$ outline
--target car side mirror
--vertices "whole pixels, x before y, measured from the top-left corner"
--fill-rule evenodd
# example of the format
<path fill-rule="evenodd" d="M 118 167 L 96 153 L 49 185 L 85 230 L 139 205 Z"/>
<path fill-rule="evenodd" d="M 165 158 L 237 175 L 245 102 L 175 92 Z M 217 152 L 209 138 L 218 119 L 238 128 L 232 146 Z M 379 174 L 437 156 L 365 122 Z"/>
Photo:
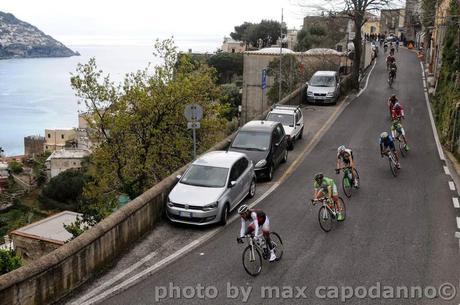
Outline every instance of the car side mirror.
<path fill-rule="evenodd" d="M 236 185 L 236 181 L 230 181 L 229 186 L 230 187 L 234 187 Z"/>
<path fill-rule="evenodd" d="M 300 126 L 301 126 L 301 123 L 298 123 L 295 125 Z"/>

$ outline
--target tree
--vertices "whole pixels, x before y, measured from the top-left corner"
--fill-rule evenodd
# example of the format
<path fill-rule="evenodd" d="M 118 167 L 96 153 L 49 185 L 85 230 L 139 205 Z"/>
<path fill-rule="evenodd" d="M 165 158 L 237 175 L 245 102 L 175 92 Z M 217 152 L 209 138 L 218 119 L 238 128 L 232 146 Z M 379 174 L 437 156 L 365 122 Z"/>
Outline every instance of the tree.
<path fill-rule="evenodd" d="M 86 105 L 88 112 L 92 113 L 94 120 L 88 123 L 93 131 L 94 142 L 98 144 L 90 157 L 88 170 L 89 180 L 85 186 L 83 194 L 84 212 L 100 219 L 110 213 L 117 204 L 118 195 L 124 193 L 133 199 L 192 159 L 192 138 L 183 115 L 185 104 L 198 103 L 204 108 L 204 115 L 200 128 L 197 132 L 197 142 L 200 153 L 224 137 L 226 120 L 220 117 L 219 89 L 215 82 L 215 70 L 200 61 L 192 61 L 186 54 L 179 57 L 172 40 L 166 40 L 155 44 L 154 54 L 162 59 L 162 63 L 151 72 L 147 69 L 126 75 L 122 84 L 116 85 L 98 69 L 95 60 L 91 59 L 87 64 L 78 66 L 77 71 L 71 78 L 71 84 L 77 95 Z"/>
<path fill-rule="evenodd" d="M 264 47 L 268 47 L 271 45 L 276 43 L 280 36 L 281 27 L 280 22 L 272 20 L 262 20 L 259 24 L 254 24 L 246 22 L 239 26 L 235 26 L 235 32 L 231 33 L 230 36 L 235 39 L 244 41 L 246 44 L 250 44 L 253 46 Z M 287 32 L 286 31 L 286 27 L 283 23 L 283 33 Z"/>
<path fill-rule="evenodd" d="M 15 251 L 14 250 L 10 250 L 0 249 L 0 275 L 5 274 L 11 271 L 20 267 L 21 267 L 22 263 L 21 257 L 17 255 Z"/>
<path fill-rule="evenodd" d="M 238 113 L 238 106 L 241 105 L 242 100 L 242 96 L 240 92 L 240 88 L 234 84 L 225 84 L 221 86 L 222 92 L 222 97 L 221 101 L 225 108 L 222 115 L 229 121 L 236 117 Z"/>
<path fill-rule="evenodd" d="M 52 178 L 48 184 L 43 188 L 43 195 L 54 200 L 61 202 L 74 203 L 81 197 L 86 180 L 84 172 L 80 171 L 69 170 L 63 172 L 56 176 Z"/>
<path fill-rule="evenodd" d="M 34 160 L 33 169 L 33 174 L 35 178 L 35 180 L 38 186 L 41 186 L 46 183 L 47 177 L 46 170 L 46 165 L 45 163 L 47 159 L 51 154 L 52 153 L 48 151 L 40 155 Z"/>
<path fill-rule="evenodd" d="M 329 16 L 346 16 L 351 19 L 354 25 L 355 36 L 353 40 L 354 48 L 354 54 L 352 72 L 351 78 L 352 88 L 359 89 L 359 75 L 361 66 L 362 48 L 362 26 L 367 22 L 366 13 L 372 11 L 376 11 L 390 4 L 391 0 L 344 0 L 343 2 L 338 0 L 327 0 L 322 3 L 330 5 L 331 9 L 329 10 L 323 6 L 316 4 L 314 6 L 307 4 L 302 6 L 309 8 L 312 8 L 323 11 L 330 11 Z M 337 11 L 336 7 L 342 6 L 342 9 Z"/>
<path fill-rule="evenodd" d="M 8 169 L 14 174 L 18 174 L 22 172 L 23 171 L 23 167 L 22 163 L 20 163 L 16 161 L 12 161 L 8 163 Z"/>
<path fill-rule="evenodd" d="M 210 57 L 207 61 L 208 65 L 216 69 L 217 71 L 218 83 L 222 84 L 231 82 L 233 75 L 242 76 L 243 72 L 243 55 L 238 53 L 225 53 L 217 53 Z"/>

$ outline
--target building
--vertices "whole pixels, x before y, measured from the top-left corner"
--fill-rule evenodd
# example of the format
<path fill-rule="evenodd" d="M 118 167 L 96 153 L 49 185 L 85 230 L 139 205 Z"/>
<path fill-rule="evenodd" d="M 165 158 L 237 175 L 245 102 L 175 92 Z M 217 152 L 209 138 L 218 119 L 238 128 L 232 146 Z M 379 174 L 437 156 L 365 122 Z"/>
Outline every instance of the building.
<path fill-rule="evenodd" d="M 8 163 L 6 162 L 0 162 L 0 195 L 3 191 L 3 190 L 7 188 L 8 184 L 9 173 L 8 168 Z"/>
<path fill-rule="evenodd" d="M 372 34 L 376 35 L 380 33 L 380 18 L 370 13 L 366 12 L 366 17 L 367 21 L 362 27 L 362 34 L 365 35 L 372 35 Z"/>
<path fill-rule="evenodd" d="M 406 39 L 406 43 L 410 43 L 418 45 L 416 42 L 420 40 L 418 36 L 422 34 L 421 31 L 422 31 L 421 16 L 422 12 L 421 7 L 421 0 L 406 0 L 405 15 L 405 19 L 404 34 Z"/>
<path fill-rule="evenodd" d="M 230 53 L 243 53 L 245 50 L 246 52 L 246 45 L 244 42 L 240 41 L 236 41 L 228 37 L 224 37 L 224 41 L 221 48 L 223 52 Z"/>
<path fill-rule="evenodd" d="M 49 177 L 52 178 L 60 174 L 60 173 L 70 169 L 74 169 L 78 170 L 82 168 L 82 164 L 85 158 L 89 156 L 90 152 L 86 150 L 78 149 L 72 149 L 70 150 L 61 150 L 55 151 L 50 155 L 46 161 L 47 168 L 49 173 Z"/>
<path fill-rule="evenodd" d="M 62 150 L 66 147 L 76 147 L 77 142 L 76 141 L 77 136 L 75 128 L 69 128 L 67 129 L 45 129 L 45 137 L 44 150 L 53 152 L 54 151 Z"/>
<path fill-rule="evenodd" d="M 26 136 L 28 137 L 24 137 L 24 142 L 25 156 L 29 158 L 35 158 L 35 157 L 44 153 L 45 142 L 45 138 L 40 136 Z"/>
<path fill-rule="evenodd" d="M 78 216 L 83 215 L 81 214 L 69 211 L 64 211 L 16 230 L 10 233 L 16 252 L 20 255 L 26 264 L 43 256 L 62 246 L 62 245 L 73 237 L 64 227 L 64 224 L 68 225 L 76 221 Z"/>
<path fill-rule="evenodd" d="M 294 50 L 298 42 L 297 37 L 299 31 L 298 31 L 294 29 L 290 29 L 292 30 L 288 30 L 286 35 L 283 40 L 283 44 L 289 49 Z"/>
<path fill-rule="evenodd" d="M 403 31 L 404 33 L 405 19 L 405 9 L 401 8 L 399 9 L 385 9 L 381 10 L 380 23 L 380 33 L 386 35 L 393 35 L 402 39 L 404 36 Z"/>

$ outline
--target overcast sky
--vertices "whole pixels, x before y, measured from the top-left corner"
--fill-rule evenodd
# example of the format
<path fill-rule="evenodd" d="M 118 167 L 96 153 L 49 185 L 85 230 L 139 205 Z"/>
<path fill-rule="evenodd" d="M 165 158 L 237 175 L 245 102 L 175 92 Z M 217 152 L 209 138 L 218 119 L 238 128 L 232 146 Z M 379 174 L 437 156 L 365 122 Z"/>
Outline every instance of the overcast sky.
<path fill-rule="evenodd" d="M 76 0 L 1 0 L 0 10 L 14 14 L 18 18 L 34 25 L 46 33 L 69 45 L 114 43 L 121 44 L 142 44 L 147 43 L 157 38 L 165 38 L 174 35 L 177 41 L 215 41 L 221 44 L 223 37 L 228 36 L 235 26 L 247 21 L 252 22 L 258 22 L 262 19 L 268 19 L 281 20 L 281 8 L 284 8 L 284 18 L 289 28 L 300 28 L 305 10 L 295 4 L 300 0 L 234 0 L 230 1 L 208 0 L 164 0 L 160 1 L 150 0 Z"/>

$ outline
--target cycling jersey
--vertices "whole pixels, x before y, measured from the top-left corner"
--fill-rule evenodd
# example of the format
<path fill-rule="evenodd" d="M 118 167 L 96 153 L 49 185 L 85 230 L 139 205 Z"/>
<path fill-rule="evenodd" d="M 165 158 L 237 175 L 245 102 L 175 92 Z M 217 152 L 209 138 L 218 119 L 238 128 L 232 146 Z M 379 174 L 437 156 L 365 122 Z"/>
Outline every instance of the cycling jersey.
<path fill-rule="evenodd" d="M 335 196 L 338 195 L 337 188 L 335 183 L 333 179 L 327 177 L 323 177 L 323 180 L 321 184 L 318 184 L 315 180 L 314 183 L 314 187 L 316 191 L 320 190 L 325 194 L 329 193 L 328 192 L 328 189 L 329 185 L 332 189 L 332 193 L 334 197 Z"/>
<path fill-rule="evenodd" d="M 350 164 L 350 159 L 354 158 L 353 157 L 353 153 L 351 149 L 344 149 L 346 150 L 341 153 L 338 153 L 337 157 L 338 159 L 342 159 L 343 162 L 347 164 Z"/>
<path fill-rule="evenodd" d="M 386 60 L 387 63 L 394 63 L 395 62 L 395 58 L 393 56 L 389 55 Z"/>
<path fill-rule="evenodd" d="M 400 121 L 398 120 L 397 122 L 393 123 L 391 127 L 391 132 L 394 139 L 400 135 L 401 135 L 405 136 L 405 132 L 403 127 Z"/>
<path fill-rule="evenodd" d="M 260 210 L 249 210 L 250 212 L 249 216 L 245 218 L 242 214 L 241 217 L 241 224 L 240 237 L 243 237 L 246 233 L 246 222 L 251 220 L 251 225 L 250 223 L 248 227 L 249 227 L 250 231 L 254 230 L 254 236 L 258 236 L 259 232 L 259 228 L 262 227 L 262 230 L 265 234 L 267 230 L 269 232 L 268 222 L 268 218 L 264 212 Z"/>
<path fill-rule="evenodd" d="M 383 148 L 389 148 L 393 150 L 395 150 L 394 139 L 392 135 L 388 135 L 388 137 L 384 139 L 380 139 L 380 145 L 383 145 Z"/>
<path fill-rule="evenodd" d="M 398 101 L 392 108 L 392 117 L 393 119 L 401 117 L 404 117 L 404 110 L 402 106 Z"/>

